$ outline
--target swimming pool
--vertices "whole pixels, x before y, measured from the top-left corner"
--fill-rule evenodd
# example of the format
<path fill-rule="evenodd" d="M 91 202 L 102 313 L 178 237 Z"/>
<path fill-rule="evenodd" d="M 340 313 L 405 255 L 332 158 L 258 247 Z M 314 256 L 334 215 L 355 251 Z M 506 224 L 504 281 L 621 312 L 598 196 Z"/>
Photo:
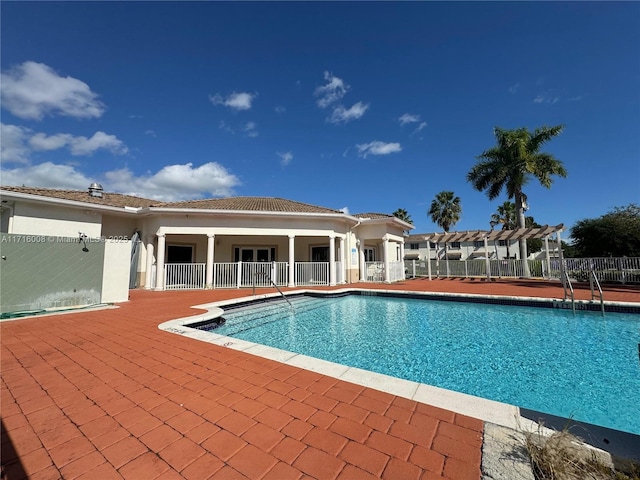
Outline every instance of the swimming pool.
<path fill-rule="evenodd" d="M 640 403 L 637 399 L 640 388 L 640 362 L 638 348 L 640 341 L 640 315 L 609 313 L 604 318 L 596 312 L 577 311 L 574 315 L 568 310 L 371 296 L 350 295 L 334 298 L 290 297 L 294 310 L 282 301 L 244 307 L 225 312 L 225 324 L 214 329 L 216 333 L 318 358 L 552 414 L 640 435 Z"/>

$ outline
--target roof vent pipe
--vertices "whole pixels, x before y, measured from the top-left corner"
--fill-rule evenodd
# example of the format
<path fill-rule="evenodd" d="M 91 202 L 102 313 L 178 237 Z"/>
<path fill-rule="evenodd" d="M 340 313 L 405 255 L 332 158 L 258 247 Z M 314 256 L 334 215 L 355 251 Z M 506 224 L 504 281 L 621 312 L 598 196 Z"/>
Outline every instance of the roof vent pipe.
<path fill-rule="evenodd" d="M 101 184 L 94 182 L 89 186 L 88 191 L 88 192 L 91 197 L 95 197 L 102 198 L 103 196 L 103 188 Z"/>

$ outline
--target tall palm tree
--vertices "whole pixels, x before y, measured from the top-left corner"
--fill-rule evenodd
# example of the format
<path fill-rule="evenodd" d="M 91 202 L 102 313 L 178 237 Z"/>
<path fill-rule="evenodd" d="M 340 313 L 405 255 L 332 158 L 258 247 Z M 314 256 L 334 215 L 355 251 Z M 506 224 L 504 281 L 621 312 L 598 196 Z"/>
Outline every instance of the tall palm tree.
<path fill-rule="evenodd" d="M 567 177 L 567 172 L 562 162 L 549 153 L 540 152 L 541 147 L 547 142 L 560 134 L 564 128 L 561 124 L 556 126 L 536 128 L 532 134 L 527 128 L 521 128 L 514 130 L 508 130 L 497 127 L 493 130 L 497 144 L 477 157 L 480 161 L 467 173 L 467 179 L 477 191 L 485 191 L 490 199 L 496 199 L 505 188 L 509 199 L 514 199 L 517 213 L 517 223 L 520 228 L 525 228 L 525 217 L 524 213 L 527 208 L 527 196 L 522 190 L 532 177 L 536 178 L 544 187 L 550 188 L 553 181 L 552 175 Z M 527 253 L 526 241 L 520 239 L 520 257 L 524 260 L 525 275 L 529 276 L 526 263 Z"/>
<path fill-rule="evenodd" d="M 460 220 L 462 209 L 460 198 L 456 196 L 453 191 L 442 191 L 435 196 L 430 206 L 428 213 L 432 221 L 442 228 L 447 234 L 451 228 Z M 449 274 L 448 263 L 448 254 L 447 243 L 445 240 L 445 257 L 447 264 L 447 275 Z"/>
<path fill-rule="evenodd" d="M 491 224 L 502 224 L 502 230 L 512 230 L 517 228 L 517 218 L 515 204 L 509 201 L 505 201 L 502 205 L 498 206 L 496 213 L 491 215 Z M 507 258 L 510 258 L 509 240 L 506 242 Z"/>
<path fill-rule="evenodd" d="M 397 218 L 408 223 L 413 224 L 411 217 L 405 209 L 400 209 L 400 208 L 395 211 L 394 211 L 392 215 Z"/>

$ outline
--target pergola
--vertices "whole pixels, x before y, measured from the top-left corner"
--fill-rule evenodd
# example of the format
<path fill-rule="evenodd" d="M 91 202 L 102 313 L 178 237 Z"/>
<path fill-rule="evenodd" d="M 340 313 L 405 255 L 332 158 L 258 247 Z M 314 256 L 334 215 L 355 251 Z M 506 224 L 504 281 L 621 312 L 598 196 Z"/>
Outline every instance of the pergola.
<path fill-rule="evenodd" d="M 488 242 L 500 240 L 513 241 L 525 240 L 532 238 L 544 239 L 547 258 L 547 262 L 549 262 L 549 250 L 548 241 L 550 236 L 555 234 L 560 258 L 562 261 L 562 254 L 560 233 L 565 229 L 563 223 L 555 226 L 548 226 L 523 228 L 512 230 L 482 230 L 455 232 L 433 233 L 424 235 L 424 240 L 434 243 L 468 242 L 483 241 L 485 250 L 488 251 Z M 487 279 L 491 279 L 489 255 L 486 255 L 485 260 L 486 261 Z M 427 262 L 429 273 L 429 279 L 431 279 L 431 273 L 430 262 Z"/>

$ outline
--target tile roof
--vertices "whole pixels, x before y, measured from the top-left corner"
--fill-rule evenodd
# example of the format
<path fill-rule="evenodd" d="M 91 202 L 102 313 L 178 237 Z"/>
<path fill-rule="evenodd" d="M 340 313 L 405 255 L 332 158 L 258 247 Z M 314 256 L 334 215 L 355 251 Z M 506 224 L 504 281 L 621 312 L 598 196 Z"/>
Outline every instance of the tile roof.
<path fill-rule="evenodd" d="M 294 201 L 279 198 L 267 197 L 230 197 L 226 198 L 216 198 L 178 202 L 164 203 L 160 205 L 153 205 L 157 207 L 170 208 L 209 209 L 214 210 L 247 211 L 278 212 L 301 213 L 319 213 L 338 214 L 342 213 L 341 211 Z"/>
<path fill-rule="evenodd" d="M 359 213 L 353 215 L 354 217 L 362 219 L 376 219 L 389 218 L 393 218 L 393 216 L 388 214 L 378 213 Z"/>
<path fill-rule="evenodd" d="M 115 193 L 109 193 L 105 192 L 102 197 L 94 197 L 89 195 L 88 191 L 54 189 L 34 187 L 21 187 L 1 186 L 2 190 L 25 194 L 33 195 L 80 202 L 115 207 L 147 207 L 159 202 L 154 200 L 139 197 Z"/>
<path fill-rule="evenodd" d="M 215 198 L 177 202 L 164 202 L 136 196 L 108 192 L 104 192 L 102 198 L 90 196 L 87 191 L 53 189 L 33 187 L 21 187 L 1 186 L 2 190 L 13 192 L 100 205 L 116 207 L 145 207 L 223 210 L 236 211 L 277 212 L 324 214 L 341 214 L 341 211 L 294 201 L 279 198 L 265 197 L 241 197 Z"/>

